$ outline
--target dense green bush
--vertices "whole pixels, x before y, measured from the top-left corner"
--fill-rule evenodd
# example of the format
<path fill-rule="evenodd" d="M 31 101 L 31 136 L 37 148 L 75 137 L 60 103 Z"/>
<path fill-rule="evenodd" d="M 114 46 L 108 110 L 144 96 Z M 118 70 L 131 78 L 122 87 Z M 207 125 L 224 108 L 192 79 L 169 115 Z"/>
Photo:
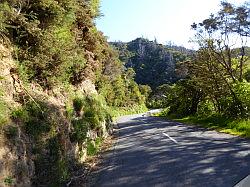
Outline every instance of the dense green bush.
<path fill-rule="evenodd" d="M 88 122 L 85 121 L 85 119 L 74 119 L 76 120 L 72 120 L 72 124 L 74 129 L 72 135 L 71 133 L 71 137 L 70 137 L 72 142 L 75 142 L 82 143 L 86 140 L 87 134 L 88 128 L 89 130 L 89 126 Z"/>
<path fill-rule="evenodd" d="M 74 142 L 82 143 L 86 141 L 87 135 L 88 130 L 93 129 L 91 130 L 96 130 L 98 133 L 101 128 L 101 124 L 105 122 L 106 122 L 107 129 L 111 128 L 113 127 L 109 127 L 110 124 L 112 119 L 109 113 L 107 105 L 104 99 L 100 96 L 94 95 L 96 96 L 91 96 L 81 97 L 77 96 L 73 101 L 74 108 L 76 113 L 76 117 L 72 116 L 73 132 L 72 130 L 71 136 L 71 140 Z M 80 113 L 78 112 L 81 111 Z"/>
<path fill-rule="evenodd" d="M 202 98 L 203 98 L 203 94 L 200 89 L 198 89 L 194 83 L 192 81 L 188 80 L 183 80 L 178 82 L 176 83 L 178 84 L 173 85 L 169 91 L 166 99 L 167 105 L 169 108 L 169 114 L 175 114 L 181 117 L 184 116 L 193 115 L 197 113 L 198 105 Z"/>
<path fill-rule="evenodd" d="M 73 105 L 74 109 L 78 116 L 79 114 L 80 116 L 80 114 L 85 103 L 85 98 L 81 97 L 83 98 L 79 97 L 77 97 L 73 99 Z"/>
<path fill-rule="evenodd" d="M 234 86 L 234 88 L 235 94 L 236 94 L 239 101 L 238 107 L 241 107 L 240 114 L 243 117 L 250 117 L 250 83 L 245 83 L 241 82 L 243 83 L 239 83 Z"/>
<path fill-rule="evenodd" d="M 247 82 L 250 82 L 250 69 L 249 69 L 244 73 L 244 77 Z"/>
<path fill-rule="evenodd" d="M 213 102 L 209 99 L 205 99 L 200 102 L 199 103 L 197 107 L 197 115 L 201 117 L 209 116 L 216 112 L 216 110 Z"/>
<path fill-rule="evenodd" d="M 169 114 L 176 114 L 180 117 L 191 115 L 205 116 L 204 115 L 208 116 L 215 113 L 219 113 L 226 116 L 238 118 L 239 117 L 249 117 L 250 99 L 250 88 L 249 83 L 243 83 L 245 82 L 234 84 L 232 91 L 233 94 L 222 95 L 216 98 L 216 102 L 205 93 L 191 82 L 189 81 L 183 81 L 176 84 L 170 87 L 172 88 L 166 92 L 167 96 L 165 100 L 166 104 L 165 107 L 169 107 Z"/>

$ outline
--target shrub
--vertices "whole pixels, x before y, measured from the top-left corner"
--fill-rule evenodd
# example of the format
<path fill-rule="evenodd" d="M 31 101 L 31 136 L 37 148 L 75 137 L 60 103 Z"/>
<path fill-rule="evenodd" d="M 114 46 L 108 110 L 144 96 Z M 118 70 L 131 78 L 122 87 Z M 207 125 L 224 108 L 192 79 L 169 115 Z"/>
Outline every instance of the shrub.
<path fill-rule="evenodd" d="M 89 128 L 89 124 L 83 119 L 74 119 L 76 120 L 72 120 L 72 123 L 74 130 L 70 137 L 72 142 L 75 142 L 82 143 L 86 140 L 88 128 Z"/>
<path fill-rule="evenodd" d="M 6 186 L 12 186 L 13 185 L 15 181 L 13 177 L 9 176 L 3 179 L 5 180 L 3 181 Z"/>
<path fill-rule="evenodd" d="M 197 115 L 203 117 L 203 116 L 207 116 L 211 115 L 216 111 L 214 105 L 212 101 L 211 103 L 211 101 L 207 99 L 208 100 L 204 100 L 200 102 L 199 103 L 197 109 Z"/>
<path fill-rule="evenodd" d="M 18 132 L 18 128 L 14 126 L 8 126 L 4 128 L 4 132 L 7 138 L 9 139 L 13 139 L 17 136 Z"/>
<path fill-rule="evenodd" d="M 88 140 L 87 143 L 87 154 L 88 156 L 92 156 L 96 155 L 98 150 L 96 146 L 94 141 L 92 141 Z"/>
<path fill-rule="evenodd" d="M 241 117 L 250 117 L 250 83 L 239 83 L 234 86 L 235 93 L 237 94 L 238 98 L 242 105 L 242 110 L 243 110 L 241 115 L 243 116 Z"/>
<path fill-rule="evenodd" d="M 24 122 L 27 122 L 29 118 L 29 114 L 27 110 L 24 108 L 20 108 L 22 107 L 18 108 L 17 108 L 12 111 L 11 115 L 12 119 L 16 120 L 20 120 Z"/>
<path fill-rule="evenodd" d="M 3 126 L 8 123 L 9 119 L 9 109 L 5 103 L 1 101 L 0 102 L 0 127 Z"/>
<path fill-rule="evenodd" d="M 25 126 L 26 132 L 34 138 L 37 138 L 44 133 L 48 133 L 50 131 L 51 127 L 49 116 L 49 111 L 42 111 L 41 106 L 42 106 L 45 110 L 47 106 L 45 104 L 41 103 L 39 103 L 39 104 L 32 101 L 28 103 L 27 103 L 25 107 L 25 108 L 28 113 L 29 119 L 25 122 Z"/>
<path fill-rule="evenodd" d="M 233 85 L 233 89 L 235 96 L 231 94 L 232 95 L 228 95 L 219 99 L 222 110 L 224 114 L 230 117 L 238 118 L 242 118 L 250 117 L 250 83 L 246 83 L 242 82 L 243 83 L 237 83 Z"/>
<path fill-rule="evenodd" d="M 53 174 L 52 184 L 56 186 L 61 186 L 63 182 L 67 180 L 69 176 L 69 172 L 67 158 L 64 154 L 63 156 L 64 151 L 59 139 L 60 139 L 59 135 L 56 136 L 51 138 L 50 138 L 48 142 L 48 148 L 50 152 L 50 161 L 51 166 L 50 171 L 51 169 L 51 174 Z"/>
<path fill-rule="evenodd" d="M 85 103 L 85 98 L 83 97 L 77 97 L 73 99 L 73 105 L 74 109 L 78 116 L 79 116 Z"/>
<path fill-rule="evenodd" d="M 83 109 L 84 111 L 83 118 L 89 123 L 91 128 L 94 129 L 95 129 L 99 128 L 100 124 L 106 120 L 108 119 L 109 121 L 109 115 L 107 111 L 106 104 L 103 98 L 101 97 L 95 96 L 89 97 L 86 97 L 86 103 Z"/>
<path fill-rule="evenodd" d="M 171 88 L 167 97 L 167 102 L 169 109 L 169 114 L 175 114 L 179 117 L 184 117 L 190 115 L 195 115 L 197 112 L 198 107 L 199 103 L 202 99 L 203 95 L 202 91 L 191 81 L 193 80 L 181 80 L 171 87 Z"/>
<path fill-rule="evenodd" d="M 244 77 L 248 83 L 249 81 L 250 83 L 250 69 L 249 69 L 244 73 Z"/>
<path fill-rule="evenodd" d="M 13 110 L 11 114 L 12 119 L 17 122 L 22 122 L 20 123 L 24 124 L 25 131 L 34 138 L 39 138 L 40 135 L 44 133 L 48 133 L 50 131 L 51 127 L 49 116 L 50 115 L 48 111 L 42 111 L 41 107 L 42 108 L 45 109 L 47 108 L 46 104 L 42 103 L 38 103 L 33 101 L 29 101 L 31 102 L 26 103 L 23 107 Z"/>

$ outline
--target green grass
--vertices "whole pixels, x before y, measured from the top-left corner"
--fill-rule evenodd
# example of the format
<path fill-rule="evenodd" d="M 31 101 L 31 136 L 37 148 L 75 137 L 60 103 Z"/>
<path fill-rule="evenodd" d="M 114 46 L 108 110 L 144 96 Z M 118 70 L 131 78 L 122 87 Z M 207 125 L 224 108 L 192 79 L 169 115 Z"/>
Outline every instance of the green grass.
<path fill-rule="evenodd" d="M 112 118 L 114 118 L 125 115 L 135 114 L 142 113 L 148 111 L 147 107 L 144 105 L 138 105 L 140 106 L 126 107 L 110 107 L 109 110 L 110 115 L 111 113 Z"/>
<path fill-rule="evenodd" d="M 243 137 L 250 138 L 250 119 L 232 119 L 219 115 L 213 115 L 206 117 L 189 116 L 187 117 L 182 118 L 178 118 L 173 115 L 167 115 L 163 112 L 164 113 L 160 113 L 156 116 L 163 117 L 165 117 L 173 120 L 176 121 L 184 123 L 193 125 L 197 125 L 213 130 L 217 130 L 217 131 L 235 135 Z"/>

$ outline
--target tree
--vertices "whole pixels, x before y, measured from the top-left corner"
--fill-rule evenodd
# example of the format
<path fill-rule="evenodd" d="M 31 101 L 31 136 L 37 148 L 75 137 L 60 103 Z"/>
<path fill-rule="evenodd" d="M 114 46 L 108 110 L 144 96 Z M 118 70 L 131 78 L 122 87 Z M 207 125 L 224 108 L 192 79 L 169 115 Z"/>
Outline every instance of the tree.
<path fill-rule="evenodd" d="M 194 23 L 192 26 L 193 29 L 198 31 L 196 36 L 201 48 L 206 48 L 210 50 L 210 56 L 214 58 L 221 66 L 224 70 L 230 77 L 230 79 L 234 82 L 238 81 L 242 82 L 243 78 L 243 70 L 245 63 L 247 60 L 245 52 L 246 44 L 248 37 L 249 39 L 250 17 L 249 4 L 244 5 L 236 7 L 231 4 L 227 2 L 222 2 L 220 11 L 216 15 L 212 14 L 209 18 L 198 24 Z M 241 45 L 240 50 L 231 50 L 236 44 Z M 235 41 L 235 38 L 239 38 L 239 40 Z"/>
<path fill-rule="evenodd" d="M 186 61 L 191 55 L 192 51 L 186 49 L 182 47 L 174 46 L 166 46 L 159 44 L 155 41 L 150 41 L 144 38 L 138 38 L 128 43 L 116 42 L 112 42 L 112 44 L 119 52 L 119 56 L 120 60 L 124 63 L 127 68 L 133 68 L 135 72 L 135 79 L 137 83 L 145 85 L 149 85 L 153 90 L 157 87 L 163 84 L 173 83 L 180 78 L 176 74 L 175 70 L 175 66 L 177 62 Z"/>
<path fill-rule="evenodd" d="M 193 62 L 189 63 L 189 69 L 192 79 L 195 80 L 200 89 L 215 103 L 219 112 L 229 113 L 236 116 L 244 116 L 248 110 L 241 98 L 240 93 L 237 89 L 238 88 L 237 84 L 243 81 L 243 75 L 246 63 L 248 58 L 245 52 L 246 46 L 245 47 L 246 42 L 249 37 L 250 18 L 249 3 L 238 7 L 226 2 L 222 2 L 220 11 L 216 14 L 212 14 L 209 18 L 198 24 L 193 23 L 192 28 L 197 31 L 196 37 L 200 47 L 195 59 Z M 235 44 L 235 38 L 239 38 L 236 44 L 241 45 L 240 48 L 233 48 Z"/>

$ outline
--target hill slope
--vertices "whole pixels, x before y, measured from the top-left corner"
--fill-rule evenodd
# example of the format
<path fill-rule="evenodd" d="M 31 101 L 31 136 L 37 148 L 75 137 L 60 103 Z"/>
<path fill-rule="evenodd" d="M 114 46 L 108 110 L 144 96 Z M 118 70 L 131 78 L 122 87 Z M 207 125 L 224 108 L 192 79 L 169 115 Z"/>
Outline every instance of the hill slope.
<path fill-rule="evenodd" d="M 138 38 L 128 43 L 118 42 L 114 42 L 110 43 L 119 51 L 120 60 L 124 62 L 127 68 L 133 68 L 136 74 L 135 77 L 135 81 L 139 84 L 148 85 L 154 89 L 155 88 L 163 84 L 167 84 L 176 82 L 180 77 L 175 71 L 177 63 L 185 61 L 192 57 L 193 51 L 187 49 L 183 47 L 173 46 L 166 46 L 159 44 L 155 41 L 150 41 L 147 39 L 142 38 Z"/>

